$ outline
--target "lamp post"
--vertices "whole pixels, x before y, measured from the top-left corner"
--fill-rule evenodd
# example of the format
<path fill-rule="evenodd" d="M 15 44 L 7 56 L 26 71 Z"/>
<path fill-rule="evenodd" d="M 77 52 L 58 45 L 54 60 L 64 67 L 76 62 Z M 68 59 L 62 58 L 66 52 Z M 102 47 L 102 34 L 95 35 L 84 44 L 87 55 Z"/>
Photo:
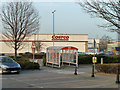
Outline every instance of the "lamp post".
<path fill-rule="evenodd" d="M 53 47 L 54 45 L 54 13 L 57 11 L 55 10 L 52 12 L 53 16 Z"/>
<path fill-rule="evenodd" d="M 95 71 L 95 63 L 93 63 L 92 68 L 92 73 L 91 77 L 95 77 L 94 73 Z M 96 43 L 94 38 L 94 58 L 95 56 L 95 43 Z"/>

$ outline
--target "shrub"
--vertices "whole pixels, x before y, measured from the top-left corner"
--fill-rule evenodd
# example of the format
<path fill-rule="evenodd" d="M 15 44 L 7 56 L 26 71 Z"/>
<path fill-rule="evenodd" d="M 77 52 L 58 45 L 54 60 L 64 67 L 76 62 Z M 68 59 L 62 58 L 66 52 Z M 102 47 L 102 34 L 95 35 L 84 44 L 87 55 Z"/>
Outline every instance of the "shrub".
<path fill-rule="evenodd" d="M 16 62 L 20 64 L 23 71 L 24 70 L 35 69 L 39 69 L 39 64 L 37 63 L 30 62 L 29 59 L 22 56 L 18 56 Z M 10 57 L 14 59 L 14 56 L 12 56 Z"/>
<path fill-rule="evenodd" d="M 120 71 L 120 63 L 119 65 L 117 64 L 96 64 L 96 66 L 95 67 L 98 72 L 111 73 L 116 73 L 118 66 L 119 68 L 119 73 Z"/>
<path fill-rule="evenodd" d="M 91 64 L 92 62 L 92 56 L 90 55 L 79 55 L 78 58 L 78 64 Z"/>
<path fill-rule="evenodd" d="M 39 64 L 37 63 L 29 62 L 25 62 L 17 61 L 21 66 L 23 70 L 38 69 L 39 69 Z"/>

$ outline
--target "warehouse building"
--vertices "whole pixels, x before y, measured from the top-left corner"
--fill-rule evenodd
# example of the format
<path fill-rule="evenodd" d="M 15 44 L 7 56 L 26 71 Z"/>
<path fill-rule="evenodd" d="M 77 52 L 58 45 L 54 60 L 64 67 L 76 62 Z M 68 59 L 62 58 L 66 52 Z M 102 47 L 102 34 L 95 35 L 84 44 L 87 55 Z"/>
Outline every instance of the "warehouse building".
<path fill-rule="evenodd" d="M 26 40 L 21 41 L 22 45 L 23 43 L 24 45 L 23 49 L 18 50 L 18 53 L 31 52 L 32 52 L 32 50 L 31 46 L 34 41 L 37 47 L 38 47 L 35 52 L 37 53 L 38 52 L 46 52 L 46 48 L 54 45 L 55 46 L 72 46 L 78 48 L 78 52 L 88 52 L 88 49 L 89 43 L 87 43 L 94 40 L 90 39 L 89 41 L 88 36 L 88 34 L 54 34 L 56 35 L 50 34 L 35 34 L 31 35 L 26 35 L 28 36 L 24 39 Z M 9 42 L 11 42 L 10 40 L 4 39 L 3 40 L 2 35 L 0 35 L 1 39 L 0 42 L 1 48 L 0 53 L 14 53 L 14 49 L 8 46 Z M 99 40 L 96 42 L 99 43 Z"/>

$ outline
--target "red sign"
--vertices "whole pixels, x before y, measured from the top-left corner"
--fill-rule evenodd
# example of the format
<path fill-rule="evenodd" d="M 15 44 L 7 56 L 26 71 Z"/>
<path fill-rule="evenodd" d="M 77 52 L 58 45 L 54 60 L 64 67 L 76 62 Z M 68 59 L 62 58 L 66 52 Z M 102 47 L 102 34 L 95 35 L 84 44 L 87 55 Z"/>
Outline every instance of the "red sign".
<path fill-rule="evenodd" d="M 37 48 L 34 42 L 33 41 L 31 48 L 33 49 Z"/>
<path fill-rule="evenodd" d="M 69 36 L 57 36 L 53 35 L 52 38 L 52 40 L 68 40 L 69 38 Z"/>

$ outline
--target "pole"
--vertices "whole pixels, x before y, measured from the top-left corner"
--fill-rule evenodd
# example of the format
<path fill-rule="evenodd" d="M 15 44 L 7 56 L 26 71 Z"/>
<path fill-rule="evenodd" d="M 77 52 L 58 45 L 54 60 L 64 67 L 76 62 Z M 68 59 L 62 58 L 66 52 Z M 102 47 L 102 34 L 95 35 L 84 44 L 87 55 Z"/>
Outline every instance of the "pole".
<path fill-rule="evenodd" d="M 95 77 L 94 73 L 95 71 L 95 63 L 93 63 L 92 68 L 92 73 L 91 77 Z M 94 58 L 95 56 L 95 38 L 94 40 Z"/>
<path fill-rule="evenodd" d="M 33 50 L 33 64 L 35 60 L 35 47 Z M 34 34 L 34 44 L 35 42 L 35 38 L 36 40 L 35 35 L 37 34 Z"/>
<path fill-rule="evenodd" d="M 54 14 L 56 10 L 55 10 L 52 12 L 53 16 L 53 47 L 54 45 Z"/>
<path fill-rule="evenodd" d="M 53 14 L 53 48 L 54 46 L 54 11 L 52 12 Z M 51 58 L 53 59 L 52 66 L 53 68 L 54 58 Z"/>
<path fill-rule="evenodd" d="M 54 14 L 56 10 L 55 10 L 52 12 L 53 16 L 53 48 L 54 46 Z M 53 68 L 53 64 L 55 60 L 54 61 L 55 58 L 53 56 L 52 61 L 53 59 L 52 66 Z"/>
<path fill-rule="evenodd" d="M 117 70 L 116 82 L 118 84 L 120 84 L 119 78 L 119 63 L 118 66 L 117 68 L 116 72 Z M 119 16 L 120 12 L 120 11 L 119 9 L 117 14 L 118 18 L 118 25 L 120 22 L 120 16 L 119 18 L 120 14 Z M 120 32 L 118 34 L 118 42 L 120 38 L 119 36 Z M 120 0 L 119 1 L 118 5 L 120 6 Z M 120 30 L 120 28 L 118 28 L 119 30 Z M 119 62 L 119 61 L 118 59 L 118 64 Z"/>
<path fill-rule="evenodd" d="M 74 75 L 77 75 L 77 66 L 75 66 L 75 71 Z"/>
<path fill-rule="evenodd" d="M 33 49 L 33 61 L 35 58 L 35 49 Z"/>
<path fill-rule="evenodd" d="M 78 51 L 76 51 L 76 62 L 75 71 L 74 75 L 77 75 L 77 71 L 78 63 Z"/>
<path fill-rule="evenodd" d="M 119 84 L 120 84 L 119 77 L 119 66 L 118 64 L 117 70 L 117 74 L 116 83 Z"/>
<path fill-rule="evenodd" d="M 77 63 L 75 66 L 75 70 L 74 75 L 77 75 Z"/>
<path fill-rule="evenodd" d="M 28 43 L 28 53 L 29 51 L 29 41 Z M 28 41 L 29 39 L 29 34 L 28 36 Z"/>

